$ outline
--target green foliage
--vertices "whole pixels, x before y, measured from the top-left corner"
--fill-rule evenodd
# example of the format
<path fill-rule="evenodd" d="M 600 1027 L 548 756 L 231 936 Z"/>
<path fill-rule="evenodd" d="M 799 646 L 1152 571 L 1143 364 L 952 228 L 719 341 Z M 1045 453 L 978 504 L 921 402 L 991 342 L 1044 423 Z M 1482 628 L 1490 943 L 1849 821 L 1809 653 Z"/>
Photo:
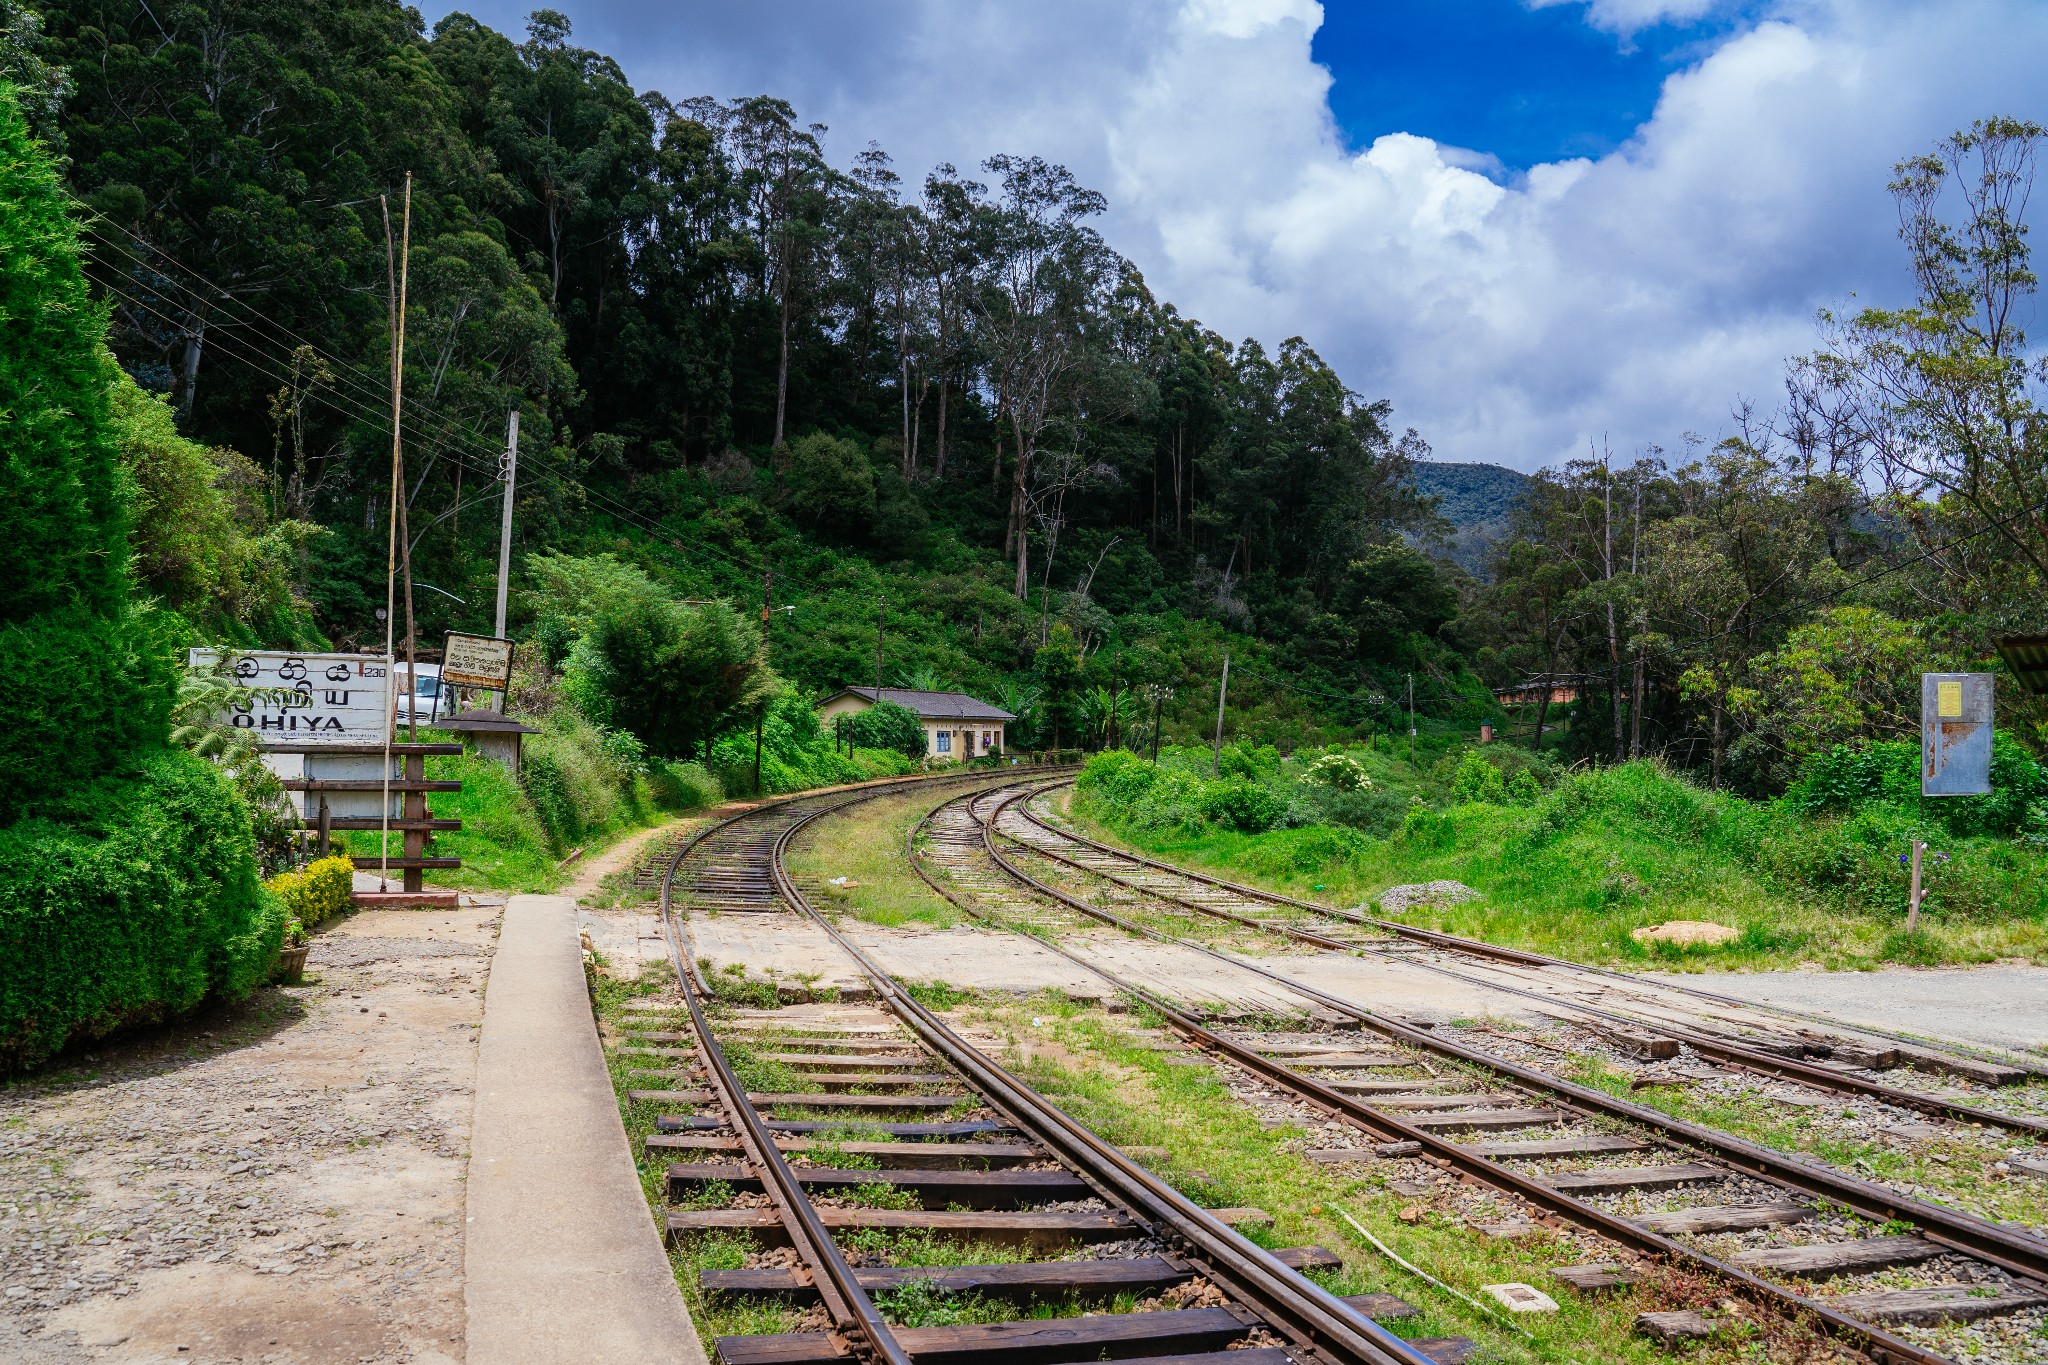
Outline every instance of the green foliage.
<path fill-rule="evenodd" d="M 231 449 L 206 447 L 180 436 L 168 401 L 143 392 L 125 373 L 114 373 L 110 415 L 122 466 L 131 480 L 134 560 L 143 587 L 206 636 L 252 647 L 319 648 L 326 646 L 297 583 L 306 544 L 325 529 L 304 521 L 269 522 L 260 499 L 264 476 L 254 463 Z"/>
<path fill-rule="evenodd" d="M 855 747 L 890 750 L 914 759 L 921 759 L 926 755 L 927 735 L 918 713 L 897 703 L 884 700 L 846 718 L 843 734 Z"/>
<path fill-rule="evenodd" d="M 803 699 L 785 694 L 770 703 L 762 720 L 761 792 L 782 793 L 915 772 L 916 762 L 900 748 L 864 747 L 859 739 L 850 755 L 838 752 L 836 735 L 826 733 L 813 707 Z M 753 791 L 754 744 L 752 732 L 742 731 L 723 736 L 714 747 L 711 767 L 728 791 Z M 920 724 L 916 731 L 917 752 L 922 755 L 923 731 Z M 900 707 L 894 707 L 915 721 L 915 715 Z M 899 730 L 899 743 L 911 742 Z M 872 715 L 880 706 L 860 715 Z"/>
<path fill-rule="evenodd" d="M 1852 815 L 1887 807 L 1897 812 L 1918 811 L 1919 753 L 1916 742 L 1892 741 L 1861 746 L 1839 745 L 1810 755 L 1782 800 L 1787 808 L 1804 814 L 1837 813 Z M 1926 816 L 1957 837 L 1985 836 L 2014 837 L 2032 828 L 2033 808 L 2048 797 L 2048 768 L 2026 752 L 2007 732 L 1994 734 L 1990 794 L 1982 796 L 1929 798 L 1924 805 Z"/>
<path fill-rule="evenodd" d="M 1454 799 L 1460 802 L 1498 805 L 1507 803 L 1506 785 L 1499 769 L 1487 760 L 1478 749 L 1468 749 L 1458 761 L 1450 781 L 1451 792 Z"/>
<path fill-rule="evenodd" d="M 126 492 L 117 463 L 109 396 L 115 371 L 103 348 L 104 314 L 89 296 L 66 196 L 44 154 L 32 143 L 11 90 L 0 89 L 0 411 L 5 450 L 0 462 L 0 538 L 16 568 L 0 577 L 0 665 L 13 680 L 9 723 L 0 739 L 0 827 L 25 815 L 62 809 L 69 794 L 127 763 L 166 734 L 171 681 L 162 646 L 129 604 Z"/>
<path fill-rule="evenodd" d="M 798 522 L 817 530 L 842 535 L 867 529 L 877 511 L 875 474 L 859 446 L 852 441 L 816 431 L 792 443 L 788 453 L 789 509 Z"/>
<path fill-rule="evenodd" d="M 315 860 L 302 871 L 282 873 L 264 883 L 265 889 L 276 898 L 287 916 L 304 928 L 311 928 L 347 910 L 351 904 L 354 864 L 350 858 L 336 855 Z"/>
<path fill-rule="evenodd" d="M 573 634 L 564 688 L 585 714 L 607 726 L 631 731 L 650 751 L 666 757 L 689 757 L 699 752 L 741 710 L 763 704 L 774 689 L 774 677 L 762 666 L 760 630 L 723 601 L 693 607 L 677 602 L 641 571 L 608 558 L 579 562 L 554 556 L 538 570 L 549 579 L 550 593 L 544 610 Z"/>
<path fill-rule="evenodd" d="M 1243 776 L 1234 775 L 1206 785 L 1202 793 L 1199 807 L 1202 820 L 1246 833 L 1254 833 L 1274 828 L 1286 814 L 1286 800 L 1266 786 Z"/>
<path fill-rule="evenodd" d="M 136 777 L 103 783 L 91 793 L 92 823 L 76 828 L 33 817 L 0 831 L 0 1066 L 35 1065 L 76 1037 L 95 1038 L 121 1026 L 182 1013 L 210 998 L 236 998 L 263 981 L 274 962 L 285 924 L 279 906 L 260 889 L 245 809 L 224 776 L 204 760 L 164 748 L 141 757 Z"/>

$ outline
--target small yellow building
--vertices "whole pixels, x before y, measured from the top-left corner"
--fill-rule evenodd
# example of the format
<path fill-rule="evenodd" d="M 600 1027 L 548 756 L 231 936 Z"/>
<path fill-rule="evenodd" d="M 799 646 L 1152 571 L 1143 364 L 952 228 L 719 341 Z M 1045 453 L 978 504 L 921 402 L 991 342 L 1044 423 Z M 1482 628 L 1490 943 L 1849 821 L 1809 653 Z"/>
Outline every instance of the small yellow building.
<path fill-rule="evenodd" d="M 963 761 L 1003 750 L 1006 724 L 1016 716 L 964 693 L 849 686 L 820 705 L 819 714 L 828 731 L 834 728 L 835 717 L 861 712 L 881 701 L 893 702 L 917 714 L 925 726 L 927 756 L 944 761 Z"/>

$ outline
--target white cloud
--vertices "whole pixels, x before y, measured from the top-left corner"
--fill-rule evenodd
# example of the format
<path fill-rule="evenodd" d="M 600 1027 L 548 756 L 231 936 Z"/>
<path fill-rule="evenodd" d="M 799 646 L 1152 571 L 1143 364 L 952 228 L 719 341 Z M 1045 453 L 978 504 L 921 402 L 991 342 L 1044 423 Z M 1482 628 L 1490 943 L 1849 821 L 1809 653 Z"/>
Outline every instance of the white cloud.
<path fill-rule="evenodd" d="M 1391 129 L 1354 152 L 1328 113 L 1329 76 L 1309 51 L 1322 10 L 1310 0 L 1040 0 L 1028 6 L 889 0 L 856 9 L 827 0 L 793 0 L 776 7 L 688 5 L 680 16 L 638 20 L 602 1 L 578 18 L 581 40 L 622 54 L 633 79 L 674 94 L 775 92 L 835 129 L 828 143 L 842 160 L 873 137 L 889 149 L 913 184 L 939 159 L 970 168 L 995 151 L 1032 151 L 1063 162 L 1111 197 L 1110 241 L 1136 260 L 1159 294 L 1228 336 L 1306 337 L 1363 393 L 1388 396 L 1445 459 L 1484 459 L 1530 468 L 1571 454 L 1605 435 L 1619 451 L 1720 429 L 1737 398 L 1774 403 L 1784 356 L 1812 346 L 1812 310 L 1852 294 L 1893 298 L 1905 285 L 1885 184 L 1892 161 L 1987 113 L 2048 118 L 2038 72 L 2048 52 L 2048 8 L 2028 0 L 1785 0 L 1667 81 L 1652 117 L 1612 155 L 1539 166 L 1505 181 L 1487 157 Z M 1685 16 L 1708 0 L 1594 0 L 1587 21 L 1612 26 Z"/>
<path fill-rule="evenodd" d="M 1570 4 L 1586 6 L 1588 22 L 1604 31 L 1631 34 L 1662 23 L 1692 21 L 1732 7 L 1731 0 L 1525 0 L 1530 8 L 1541 9 Z"/>

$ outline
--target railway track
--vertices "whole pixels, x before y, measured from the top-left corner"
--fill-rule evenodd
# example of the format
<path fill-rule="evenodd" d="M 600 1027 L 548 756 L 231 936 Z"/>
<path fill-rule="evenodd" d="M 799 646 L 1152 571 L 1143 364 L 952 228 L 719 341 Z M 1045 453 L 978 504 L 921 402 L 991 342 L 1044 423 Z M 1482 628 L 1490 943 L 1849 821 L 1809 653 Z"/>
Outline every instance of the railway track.
<path fill-rule="evenodd" d="M 1726 1064 L 1847 1094 L 1896 1096 L 1909 1091 L 1899 1084 L 1875 1084 L 1854 1072 L 1915 1071 L 1986 1091 L 2048 1077 L 2048 1070 L 2030 1060 L 1817 1019 L 1716 994 L 1675 982 L 1659 982 L 1317 904 L 1157 862 L 1051 825 L 1022 802 L 1010 802 L 997 814 L 1006 834 L 1053 861 L 1218 918 L 1313 945 L 1382 956 L 1475 985 L 1511 992 L 1634 1031 L 1647 1031 Z M 1921 1096 L 1905 1101 L 1912 1108 L 2038 1136 L 2048 1135 L 2048 1122 L 1975 1108 L 1947 1096 Z"/>
<path fill-rule="evenodd" d="M 719 1337 L 714 1348 L 725 1365 L 808 1365 L 851 1357 L 894 1365 L 1039 1365 L 1113 1357 L 1199 1365 L 1454 1365 L 1472 1354 L 1466 1338 L 1404 1343 L 1375 1319 L 1414 1311 L 1389 1295 L 1339 1299 L 1302 1271 L 1337 1264 L 1326 1250 L 1266 1251 L 1235 1231 L 1236 1211 L 1202 1209 L 1033 1091 L 915 999 L 818 914 L 782 866 L 791 839 L 811 822 L 891 789 L 783 801 L 710 826 L 676 849 L 662 887 L 662 922 L 684 991 L 672 1026 L 641 1030 L 636 1049 L 649 1063 L 667 1065 L 669 1088 L 629 1092 L 669 1108 L 648 1140 L 648 1155 L 666 1162 L 670 1237 L 742 1233 L 769 1250 L 738 1270 L 704 1272 L 704 1293 L 805 1305 L 804 1331 Z M 814 1006 L 802 1011 L 733 1011 L 718 1004 L 691 951 L 682 895 L 719 912 L 797 915 L 822 928 L 870 979 L 875 1006 Z M 910 1294 L 974 1294 L 982 1304 L 1016 1304 L 1014 1317 L 941 1326 L 903 1326 L 901 1306 Z M 921 1266 L 914 1249 L 933 1241 L 1006 1247 L 1003 1259 L 977 1265 Z M 761 1074 L 804 1077 L 800 1087 L 776 1093 L 745 1084 Z M 1080 1311 L 1136 1298 L 1137 1312 Z"/>
<path fill-rule="evenodd" d="M 1330 951 L 1365 951 L 1361 933 L 1337 939 L 1261 911 L 1280 899 L 1131 857 L 1016 814 L 1030 797 L 1054 784 L 1036 783 L 971 794 L 940 806 L 912 836 L 912 860 L 933 888 L 978 919 L 1027 933 L 1157 1012 L 1181 1038 L 1357 1133 L 1348 1145 L 1310 1154 L 1317 1160 L 1407 1160 L 1510 1196 L 1534 1218 L 1575 1222 L 1640 1255 L 1709 1272 L 1775 1311 L 1812 1323 L 1880 1361 L 1928 1365 L 1949 1359 L 1931 1343 L 1958 1322 L 1996 1322 L 2048 1331 L 2048 1245 L 2033 1231 L 1981 1219 L 1577 1085 L 1550 1071 L 1457 1042 L 1171 929 L 1212 930 L 1217 921 Z M 1072 936 L 1107 925 L 1233 965 L 1375 1035 L 1373 1048 L 1211 1026 L 1177 1003 L 1102 966 Z M 1865 1080 L 1856 1093 L 1958 1123 L 1981 1123 L 1973 1111 Z M 1855 1278 L 1866 1282 L 1861 1292 L 1816 1292 Z M 1723 1047 L 1718 1065 L 1757 1069 Z M 1599 1267 L 1580 1267 L 1562 1277 L 1600 1279 Z M 1071 884 L 1091 879 L 1095 896 L 1085 900 Z M 1689 1333 L 1705 1323 L 1660 1324 Z M 1290 912 L 1320 909 L 1288 901 Z"/>

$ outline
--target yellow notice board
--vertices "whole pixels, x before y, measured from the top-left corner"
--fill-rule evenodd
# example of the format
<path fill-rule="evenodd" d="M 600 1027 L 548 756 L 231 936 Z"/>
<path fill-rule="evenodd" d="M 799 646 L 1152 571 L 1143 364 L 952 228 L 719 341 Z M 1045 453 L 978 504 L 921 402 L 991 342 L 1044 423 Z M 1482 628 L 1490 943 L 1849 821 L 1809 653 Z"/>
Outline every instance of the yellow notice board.
<path fill-rule="evenodd" d="M 1960 719 L 1963 715 L 1963 689 L 1961 680 L 1946 680 L 1937 682 L 1937 719 Z"/>

